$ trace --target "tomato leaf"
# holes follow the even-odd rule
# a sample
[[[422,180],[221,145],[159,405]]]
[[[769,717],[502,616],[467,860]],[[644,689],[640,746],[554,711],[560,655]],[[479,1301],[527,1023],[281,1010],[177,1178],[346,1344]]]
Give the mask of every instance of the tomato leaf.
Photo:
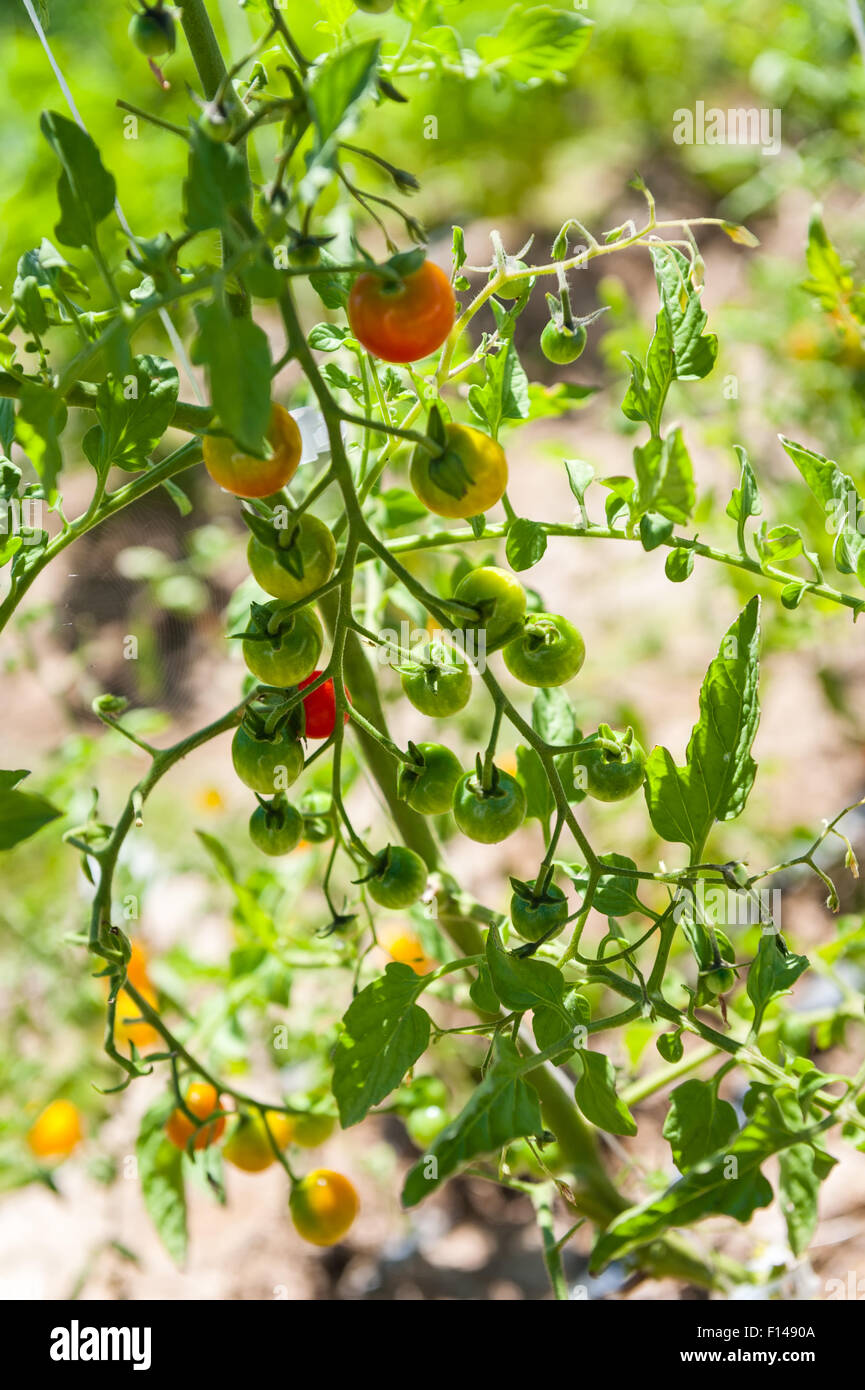
[[[94,245],[97,225],[113,211],[117,187],[113,177],[103,166],[99,152],[91,137],[72,120],[56,112],[42,112],[39,127],[63,167],[57,187],[61,216],[54,230],[61,244],[78,247]]]
[[[496,925],[491,925],[488,931],[486,945],[486,957],[492,987],[505,1008],[521,1011],[541,1005],[552,1005],[561,1016],[561,1026],[559,1036],[564,1037],[568,1030],[568,1022],[562,1003],[565,984],[562,972],[552,964],[529,957],[521,958],[510,954],[503,949]]]
[[[220,143],[209,138],[195,122],[190,122],[190,150],[188,176],[183,185],[184,209],[184,220],[190,231],[202,231],[214,228],[223,228],[229,223],[232,210],[247,203],[251,193],[251,186],[245,157],[241,149],[229,143]]]
[[[780,936],[772,932],[764,932],[761,936],[757,954],[749,968],[747,982],[747,993],[755,1007],[753,1030],[758,1034],[767,1006],[776,995],[786,992],[809,966],[807,957],[787,951]]]
[[[17,783],[30,774],[26,770],[0,771],[0,850],[6,850],[34,835],[47,824],[64,814],[42,796],[17,790]]]
[[[206,367],[212,403],[220,424],[240,447],[255,455],[262,455],[264,437],[270,420],[271,357],[266,333],[250,319],[235,317],[221,298],[208,303],[195,305],[199,331],[193,343],[192,360]]]
[[[610,873],[604,871],[596,887],[592,902],[597,911],[608,917],[620,917],[642,911],[637,894],[638,880],[628,875],[615,874],[616,867],[636,869],[636,865],[631,858],[614,853],[608,853],[600,856],[601,863],[610,868]],[[581,893],[585,893],[589,879],[589,872],[586,867],[562,862],[561,867]]]
[[[131,373],[119,379],[110,375],[100,384],[97,397],[97,413],[102,430],[99,446],[100,471],[113,464],[128,470],[142,469],[170,423],[177,401],[179,386],[178,371],[170,361],[150,354],[134,358]]]
[[[427,1048],[430,1030],[430,1017],[416,1002],[426,983],[408,965],[392,962],[386,967],[385,974],[365,987],[352,1002],[344,1017],[344,1030],[339,1039],[334,1055],[333,1092],[338,1104],[341,1124],[346,1128],[361,1121],[369,1110],[398,1086],[405,1074]]]
[[[531,568],[541,560],[547,549],[547,537],[544,528],[537,522],[524,518],[517,518],[508,529],[506,544],[506,557],[512,569],[522,571]]]
[[[717,357],[718,341],[714,334],[702,334],[708,317],[702,307],[700,288],[694,282],[694,273],[690,260],[676,247],[655,244],[650,249],[661,301],[671,329],[675,377],[679,380],[702,379],[710,373]]]
[[[590,1122],[609,1133],[630,1136],[637,1133],[636,1122],[627,1107],[617,1094],[615,1069],[606,1054],[579,1048],[579,1056],[583,1069],[575,1087],[575,1098],[581,1111]]]
[[[537,1095],[520,1073],[538,1064],[535,1057],[522,1058],[512,1040],[501,1036],[496,1043],[494,1061],[462,1111],[435,1139],[429,1150],[409,1172],[402,1194],[403,1205],[413,1207],[435,1190],[443,1180],[464,1163],[476,1155],[496,1151],[514,1139],[540,1133],[543,1127]]]
[[[759,598],[752,598],[721,642],[719,653],[709,667],[700,692],[700,716],[688,743],[685,768],[678,768],[667,748],[654,747],[646,763],[645,794],[653,826],[662,839],[684,843],[700,851],[714,822],[734,819],[743,810],[757,770],[750,751],[759,720],[758,684],[759,672]]]
[[[818,1214],[818,1199],[821,1177],[818,1170],[820,1155],[809,1144],[795,1144],[781,1153],[779,1160],[779,1195],[791,1249],[796,1257],[804,1254],[810,1244],[816,1230]]]
[[[680,429],[676,427],[664,439],[652,438],[645,445],[634,449],[634,460],[638,486],[633,505],[634,511],[639,514],[652,510],[676,524],[684,524],[689,520],[696,501],[696,493],[691,460]]]
[[[671,1093],[669,1110],[665,1120],[662,1133],[670,1144],[675,1164],[683,1172],[701,1160],[724,1147],[738,1128],[736,1113],[732,1105],[718,1098],[717,1087],[710,1082],[693,1079],[680,1084]]]
[[[180,1266],[185,1261],[188,1241],[182,1152],[165,1136],[164,1127],[172,1108],[171,1097],[163,1096],[144,1114],[136,1143],[139,1182],[145,1206],[162,1241],[171,1258]]]
[[[591,38],[592,23],[581,16],[556,10],[549,6],[530,8],[518,3],[510,9],[498,33],[478,36],[476,49],[482,63],[482,71],[487,67],[499,74],[506,74],[512,81],[533,85],[542,82],[561,82],[586,49]]]
[[[857,521],[865,509],[865,502],[860,495],[852,478],[841,470],[835,462],[780,435],[781,443],[825,513],[827,529],[834,533],[833,558],[838,573],[854,575],[865,585],[865,536],[858,531]]]

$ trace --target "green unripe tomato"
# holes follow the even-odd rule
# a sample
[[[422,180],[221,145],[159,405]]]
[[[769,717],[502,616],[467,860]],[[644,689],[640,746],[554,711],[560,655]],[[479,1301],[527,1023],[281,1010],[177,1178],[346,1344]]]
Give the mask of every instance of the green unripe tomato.
[[[370,897],[381,906],[392,909],[399,909],[409,907],[420,899],[426,887],[428,872],[423,860],[413,851],[401,845],[389,845],[377,858],[372,875],[365,882]]]
[[[727,966],[719,966],[701,975],[701,984],[709,996],[716,998],[729,992],[734,986],[736,982],[735,972]]]
[[[521,635],[506,645],[503,653],[505,664],[515,678],[528,685],[546,688],[562,685],[574,677],[582,667],[585,657],[585,647],[581,634],[571,623],[561,616],[541,612],[528,615]]]
[[[412,764],[402,763],[399,771],[397,787],[398,795],[420,814],[444,814],[452,808],[456,787],[462,774],[462,768],[456,755],[442,744],[422,743],[416,746],[420,761]]]
[[[275,532],[277,543],[273,548],[252,535],[247,550],[249,567],[258,584],[268,593],[275,597],[292,603],[299,602],[327,582],[334,570],[336,559],[336,544],[330,528],[316,516],[304,513],[296,524],[282,532]],[[293,573],[281,563],[277,554],[283,552],[297,573]]]
[[[293,1116],[291,1120],[292,1129],[291,1142],[305,1148],[314,1148],[325,1142],[333,1132],[336,1122],[333,1116],[323,1113],[310,1112]]]
[[[298,844],[302,836],[303,824],[302,818],[293,806],[281,799],[277,799],[267,807],[259,806],[250,817],[249,830],[251,840],[260,851],[270,856],[278,856],[291,852]]]
[[[295,613],[281,631],[262,639],[245,639],[242,644],[244,659],[249,670],[260,682],[277,687],[285,687],[297,685],[315,670],[323,645],[323,633],[319,619],[312,609],[307,608]],[[278,617],[279,603],[263,605],[275,621]]]
[[[449,1116],[441,1106],[433,1104],[412,1110],[405,1120],[407,1132],[414,1143],[422,1151],[426,1149],[449,1123]]]
[[[176,29],[174,20],[171,14],[160,7],[146,8],[142,12],[134,14],[128,26],[128,36],[138,49],[149,58],[173,53],[176,45]]]
[[[428,1106],[444,1107],[448,1100],[448,1092],[440,1078],[428,1075],[416,1077],[410,1082],[405,1083],[396,1091],[394,1099],[398,1110],[409,1111]]]
[[[507,1151],[507,1166],[514,1176],[529,1176],[539,1179],[546,1179],[549,1172],[558,1175],[566,1171],[568,1166],[567,1161],[558,1143],[551,1142],[537,1148],[544,1167],[538,1160],[533,1150],[525,1139],[519,1139],[510,1144]]]
[[[574,756],[575,775],[579,768],[585,776],[574,778],[593,798],[606,802],[614,802],[625,799],[637,791],[644,781],[646,754],[632,734],[618,734],[606,728],[609,739],[600,731],[592,737],[598,744],[578,751]]]
[[[462,710],[470,699],[472,686],[471,670],[465,660],[453,650],[436,643],[417,656],[416,669],[403,671],[401,678],[402,689],[412,705],[422,713],[435,718],[446,718]]]
[[[566,365],[578,359],[586,346],[587,334],[585,327],[578,323],[570,327],[550,321],[541,334],[540,346],[545,357],[551,362],[558,365]]]
[[[568,904],[564,892],[554,884],[549,883],[542,897],[527,899],[514,892],[510,902],[510,918],[515,931],[526,941],[538,941],[549,933],[559,935],[568,917]],[[529,880],[529,886],[534,888],[535,880]]]
[[[231,752],[234,769],[241,781],[252,790],[263,795],[272,795],[286,789],[295,782],[303,768],[304,756],[301,743],[290,732],[280,732],[273,738],[260,738],[241,725],[236,731],[232,741]]]
[[[526,611],[526,592],[517,580],[505,571],[493,566],[482,566],[472,571],[461,580],[453,597],[458,601],[478,608],[477,619],[462,617],[458,620],[465,631],[485,632],[486,653],[492,652],[515,637],[522,629]]]
[[[364,12],[372,14],[381,14],[387,12],[392,6],[394,0],[355,0],[356,8]]]
[[[303,818],[303,838],[310,843],[321,843],[331,838],[333,834],[332,799],[328,793],[312,790],[305,793],[299,800],[298,809]]]
[[[515,831],[524,821],[527,805],[524,790],[516,778],[496,768],[491,788],[483,789],[475,772],[465,773],[457,786],[454,803],[454,815],[459,829],[469,838],[479,843],[490,844],[499,843]]]
[[[503,300],[510,301],[520,299],[530,286],[532,278],[527,277],[514,280],[496,290],[497,297]],[[524,270],[530,269],[523,260],[518,260],[511,263],[507,269],[517,268]]]

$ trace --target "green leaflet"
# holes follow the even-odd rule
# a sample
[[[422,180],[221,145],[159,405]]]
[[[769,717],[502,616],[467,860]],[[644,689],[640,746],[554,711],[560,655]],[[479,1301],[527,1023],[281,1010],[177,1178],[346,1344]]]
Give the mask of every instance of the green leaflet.
[[[785,1219],[790,1247],[796,1256],[802,1255],[808,1247],[816,1229],[818,1214],[818,1197],[821,1178],[818,1169],[818,1155],[809,1144],[795,1144],[781,1154],[779,1161],[779,1189],[780,1203]]]
[[[353,1001],[344,1017],[344,1030],[336,1046],[332,1086],[339,1108],[341,1125],[345,1128],[357,1123],[401,1082],[405,1074],[427,1048],[430,1030],[429,1014],[415,1002],[425,986],[425,980],[405,964],[393,962],[387,965],[384,975],[367,985]]]
[[[530,569],[542,559],[547,549],[547,537],[544,528],[537,522],[524,518],[518,518],[509,526],[506,543],[506,557],[511,568],[518,572]]]
[[[784,448],[825,513],[827,527],[836,537],[833,547],[833,558],[838,573],[855,575],[860,582],[865,584],[865,537],[858,531],[857,522],[865,507],[865,501],[861,497],[852,478],[842,472],[835,462],[782,436],[778,436]]]
[[[267,334],[250,319],[234,317],[223,300],[216,299],[208,303],[195,305],[199,331],[193,343],[192,360],[206,367],[212,403],[221,426],[242,448],[255,455],[261,454],[270,416],[271,360]],[[238,371],[239,362],[244,363],[244,371]]]
[[[188,1239],[182,1152],[165,1136],[164,1127],[172,1108],[171,1098],[163,1095],[144,1115],[136,1143],[136,1152],[142,1195],[148,1213],[167,1251],[176,1264],[181,1265],[186,1257]]]
[[[660,422],[670,385],[675,378],[672,331],[667,316],[663,310],[656,317],[655,332],[648,350],[645,367],[629,352],[624,353],[632,368],[631,380],[621,409],[628,419],[648,424],[654,437],[660,434]]]
[[[9,849],[34,835],[47,824],[64,814],[42,796],[17,790],[17,783],[30,774],[25,770],[0,772],[0,851]]]
[[[494,1062],[460,1114],[435,1139],[428,1154],[423,1156],[409,1172],[402,1194],[403,1204],[408,1207],[416,1205],[437,1188],[444,1179],[472,1157],[497,1150],[514,1139],[539,1133],[542,1128],[540,1107],[536,1094],[520,1074],[538,1064],[535,1057],[521,1057],[512,1041],[505,1036],[497,1040]]]
[[[579,1108],[590,1122],[609,1133],[631,1136],[637,1133],[636,1122],[627,1107],[617,1094],[615,1086],[615,1069],[606,1054],[579,1048],[579,1055],[583,1070],[576,1084],[575,1097]]]
[[[690,262],[677,248],[665,245],[652,247],[650,251],[663,307],[671,328],[675,378],[679,380],[702,379],[710,373],[717,357],[718,345],[717,337],[713,334],[704,335],[703,330],[708,317],[703,309],[699,289],[693,284],[693,274]]]
[[[212,141],[195,122],[190,122],[190,149],[188,177],[183,184],[184,221],[191,232],[225,227],[230,221],[232,210],[245,205],[251,197],[251,187],[246,161],[242,150],[231,144]],[[244,371],[244,377],[251,376],[251,372]]]
[[[771,1186],[759,1170],[766,1159],[800,1141],[804,1131],[790,1130],[781,1102],[769,1092],[759,1096],[751,1118],[726,1147],[699,1162],[662,1194],[624,1212],[599,1236],[592,1253],[590,1268],[595,1272],[640,1246],[659,1238],[672,1228],[687,1226],[709,1215],[728,1215],[742,1223],[748,1222],[756,1208],[769,1205],[773,1195]]]
[[[647,759],[645,793],[652,824],[662,839],[685,843],[695,852],[699,852],[714,822],[732,820],[742,812],[757,771],[750,752],[759,719],[758,687],[759,669],[759,598],[753,597],[722,640],[718,654],[709,667],[700,692],[700,716],[688,743],[685,768],[678,768],[668,750],[658,745]]]
[[[634,449],[634,461],[638,487],[632,507],[636,515],[652,511],[676,524],[684,524],[689,520],[696,501],[696,493],[691,460],[680,429],[676,427],[663,440],[653,436],[645,445]]]
[[[99,442],[99,467],[106,470],[112,464],[130,470],[142,469],[170,423],[178,397],[179,379],[177,370],[170,361],[150,354],[133,358],[131,373],[121,378],[109,376],[100,383],[97,401],[97,413],[101,427]]]
[[[486,946],[486,958],[492,986],[498,998],[506,1008],[521,1011],[541,1005],[550,1005],[560,1013],[562,1020],[560,1036],[564,1037],[571,1025],[562,1003],[565,985],[564,978],[560,970],[552,964],[529,957],[523,958],[511,955],[503,950],[497,928],[493,924],[488,930]]]
[[[42,112],[40,128],[60,162],[62,170],[57,187],[61,215],[54,232],[62,245],[78,247],[94,245],[97,225],[113,211],[116,193],[114,177],[104,169],[98,149],[90,136],[74,122],[58,112]]]
[[[670,1144],[676,1166],[683,1172],[724,1146],[736,1131],[738,1124],[734,1107],[718,1097],[716,1086],[711,1082],[691,1079],[676,1087],[671,1093],[669,1110],[663,1126],[663,1135]]]
[[[516,82],[535,83],[540,81],[561,82],[588,45],[593,27],[591,21],[574,14],[558,11],[549,6],[532,7],[514,6],[508,13],[498,33],[480,35],[476,45],[483,69],[489,65],[497,74],[504,73]]]
[[[787,951],[780,936],[774,933],[765,932],[761,935],[758,951],[748,971],[747,993],[754,1006],[753,1032],[755,1036],[759,1031],[766,1008],[775,996],[789,990],[810,963],[806,957]]]
[[[485,360],[485,381],[483,385],[470,387],[468,400],[471,411],[496,440],[503,422],[527,419],[529,412],[528,381],[513,342],[515,320],[511,319],[500,333],[504,338],[503,344],[495,354],[490,354]]]

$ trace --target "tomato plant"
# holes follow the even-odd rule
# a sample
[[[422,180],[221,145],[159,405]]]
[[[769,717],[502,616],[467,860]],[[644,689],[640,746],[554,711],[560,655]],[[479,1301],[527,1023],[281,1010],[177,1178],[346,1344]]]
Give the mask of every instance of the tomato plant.
[[[517,124],[541,87],[567,79],[594,27],[571,7],[517,5],[473,46],[436,5],[403,0],[380,26],[338,4],[304,27],[274,0],[248,7],[250,51],[223,54],[204,0],[181,6],[184,53],[200,90],[163,82],[149,109],[126,108],[183,161],[168,231],[117,222],[117,184],[92,137],[66,115],[46,110],[39,125],[56,164],[59,222],[23,255],[0,318],[0,493],[12,519],[36,504],[45,525],[0,530],[0,629],[18,625],[13,664],[39,665],[31,623],[73,609],[59,586],[28,608],[32,588],[50,565],[58,577],[121,512],[137,542],[151,538],[156,499],[182,518],[180,559],[140,542],[118,556],[118,573],[142,575],[176,622],[209,641],[197,695],[214,717],[196,728],[195,699],[155,712],[157,681],[129,706],[129,666],[164,634],[150,614],[126,610],[100,635],[125,644],[100,696],[85,658],[63,719],[86,689],[93,720],[29,783],[18,752],[0,776],[0,854],[55,844],[71,870],[62,894],[90,924],[67,935],[105,1048],[92,1089],[108,1115],[120,1091],[155,1076],[161,1092],[142,1120],[137,1150],[142,1197],[173,1256],[186,1255],[186,1179],[223,1198],[220,1156],[247,1173],[282,1168],[298,1235],[323,1248],[346,1237],[359,1210],[352,1179],[332,1169],[294,1172],[304,1153],[394,1111],[422,1154],[399,1175],[407,1213],[460,1173],[502,1184],[531,1205],[554,1297],[568,1298],[564,1255],[579,1230],[593,1275],[609,1268],[718,1292],[772,1287],[756,1264],[691,1239],[703,1218],[747,1220],[777,1197],[791,1258],[802,1258],[815,1233],[821,1186],[844,1142],[864,1146],[860,923],[806,957],[766,896],[766,883],[818,883],[834,912],[858,865],[842,806],[806,833],[807,805],[784,831],[768,823],[769,793],[753,807],[762,655],[812,647],[865,610],[861,478],[788,434],[759,468],[738,441],[753,414],[733,407],[735,372],[722,374],[702,290],[716,245],[744,260],[757,240],[728,216],[659,217],[652,191],[636,177],[622,225],[590,229],[569,215],[546,253],[490,233],[488,253],[459,227],[434,249],[404,202],[420,182],[369,143],[395,106],[414,106],[433,74],[455,84],[495,79]],[[667,596],[698,572],[717,577],[698,627],[712,645],[699,687],[677,679],[670,650],[660,684],[696,714],[685,749],[667,748],[631,654],[652,641],[631,613],[628,583]],[[186,939],[151,969],[138,935],[140,902],[173,844],[233,936],[223,962],[197,963]],[[831,395],[862,366],[865,294],[815,213],[807,231],[808,288],[839,337],[820,386]],[[80,1109],[63,1095],[11,1136],[29,1163],[73,1155],[83,1137]],[[151,59],[176,50],[181,30],[161,2],[132,16],[130,41]],[[663,1104],[674,1175],[638,1163],[625,1145]],[[652,281],[652,314],[632,306],[613,268],[625,257]],[[572,450],[574,413],[598,395],[605,405],[585,435],[602,471]],[[211,828],[191,823],[180,768],[207,766],[215,782],[194,805]],[[712,472],[694,465],[693,399],[710,421],[699,444],[730,456]],[[580,288],[598,307],[575,316],[570,291],[589,263]],[[797,1006],[815,977],[828,987],[815,1010]],[[607,441],[591,444],[620,404],[622,417]],[[571,561],[602,553],[603,576]],[[843,1041],[845,1074],[824,1056]],[[115,795],[125,753],[130,790]],[[820,668],[837,704],[843,683]],[[671,602],[661,645],[679,621]]]

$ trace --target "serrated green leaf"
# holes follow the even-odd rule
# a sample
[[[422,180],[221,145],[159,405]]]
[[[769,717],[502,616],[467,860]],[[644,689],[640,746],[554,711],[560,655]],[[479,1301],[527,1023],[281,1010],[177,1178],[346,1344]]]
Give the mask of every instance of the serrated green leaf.
[[[719,1098],[716,1087],[713,1082],[691,1079],[676,1087],[670,1095],[670,1106],[661,1131],[670,1144],[675,1164],[682,1173],[701,1160],[723,1148],[739,1126],[733,1106]]]
[[[531,957],[523,958],[511,955],[503,949],[497,928],[492,924],[487,933],[486,958],[492,988],[505,1008],[521,1011],[544,1005],[555,1007],[562,1017],[561,1036],[567,1031],[568,1021],[563,1015],[562,999],[564,994],[565,982],[561,971],[551,964]]]
[[[176,1264],[182,1265],[186,1257],[188,1241],[182,1152],[165,1136],[164,1127],[173,1106],[171,1097],[163,1096],[144,1114],[136,1143],[139,1181],[145,1206],[167,1251]]]
[[[581,1111],[590,1122],[609,1133],[631,1136],[637,1133],[636,1122],[627,1107],[616,1092],[616,1075],[611,1061],[605,1054],[584,1049],[578,1049],[582,1072],[575,1086],[575,1098]]]
[[[761,936],[757,953],[749,968],[747,980],[747,993],[753,1004],[755,1011],[753,1029],[755,1036],[759,1031],[766,1008],[774,997],[789,990],[802,973],[809,967],[808,959],[787,950],[778,934],[765,931]]]
[[[192,360],[206,368],[212,403],[220,424],[241,448],[255,455],[262,454],[271,411],[270,391],[271,375],[270,349],[266,333],[250,319],[235,317],[223,300],[217,299],[207,303],[195,305],[199,331],[193,343]],[[243,363],[243,371],[238,371],[238,363]]]
[[[344,1017],[344,1028],[335,1050],[332,1088],[339,1108],[341,1125],[347,1128],[363,1119],[369,1110],[399,1085],[404,1075],[423,1053],[428,1045],[430,1029],[429,1014],[415,1002],[425,987],[425,981],[407,965],[393,961],[386,967],[384,975],[373,981],[355,997]]]
[[[61,244],[78,247],[95,245],[97,225],[114,210],[116,187],[114,178],[103,166],[99,152],[92,138],[73,121],[58,113],[47,111],[40,117],[40,128],[61,164],[62,171],[57,187],[61,216],[54,231]]]

